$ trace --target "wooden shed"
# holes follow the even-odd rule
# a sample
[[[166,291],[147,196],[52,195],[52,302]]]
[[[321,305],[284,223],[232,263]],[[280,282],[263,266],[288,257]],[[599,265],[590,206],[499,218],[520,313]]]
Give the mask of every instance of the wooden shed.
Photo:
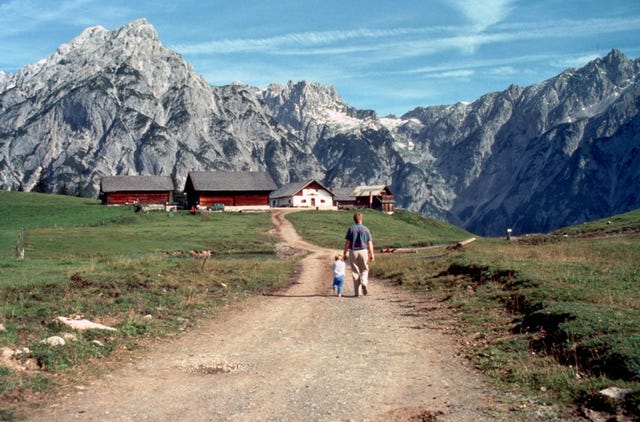
[[[165,205],[173,202],[173,197],[174,185],[171,176],[106,176],[101,179],[100,188],[100,196],[103,204],[110,205],[140,204],[147,205]]]
[[[395,198],[389,187],[385,185],[380,185],[366,186],[364,185],[353,188],[337,188],[333,190],[335,197],[335,203],[337,207],[341,209],[364,208],[370,208],[386,212],[393,212],[395,209]]]
[[[284,185],[270,194],[270,203],[271,207],[300,207],[323,208],[333,207],[333,194],[331,191],[316,180],[311,180],[302,182],[292,182]]]
[[[188,207],[198,207],[202,208],[222,203],[225,207],[254,208],[269,208],[269,194],[278,188],[269,173],[261,172],[215,171],[211,172],[193,171],[188,173],[184,190],[187,197]]]
[[[374,185],[370,186],[357,186],[352,193],[355,198],[355,206],[361,208],[370,208],[386,212],[393,212],[395,209],[395,198],[389,187],[386,185]]]
[[[356,207],[356,198],[353,194],[355,188],[335,188],[331,190],[334,194],[334,204],[340,209],[352,209]]]

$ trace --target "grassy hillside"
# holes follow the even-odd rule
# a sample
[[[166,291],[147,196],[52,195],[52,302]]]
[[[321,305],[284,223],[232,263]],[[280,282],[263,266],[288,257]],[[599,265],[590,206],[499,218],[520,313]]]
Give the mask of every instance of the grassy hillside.
[[[640,210],[635,210],[630,212],[582,224],[583,225],[562,228],[551,233],[551,237],[563,236],[580,237],[591,237],[614,236],[637,234],[640,233]]]
[[[371,210],[363,210],[364,224],[371,229],[376,249],[385,248],[416,247],[448,244],[472,237],[473,235],[457,227],[415,213],[404,211],[398,211],[391,215]],[[304,237],[314,243],[329,248],[342,249],[347,228],[353,224],[353,212],[335,212],[329,213],[322,211],[306,211],[287,215],[287,218],[295,225],[298,232]]]
[[[46,227],[70,228],[88,225],[95,226],[112,222],[131,216],[132,212],[130,208],[109,207],[101,206],[98,200],[46,194],[0,191],[0,257],[7,258],[15,255],[15,246],[21,229],[29,230]]]
[[[449,305],[456,315],[458,333],[466,338],[467,354],[476,364],[500,383],[526,392],[527,397],[534,397],[534,404],[554,403],[559,406],[574,403],[612,412],[620,408],[636,417],[640,416],[640,210],[574,227],[568,227],[548,235],[538,235],[510,241],[503,239],[481,239],[458,250],[449,250],[445,256],[434,256],[434,250],[413,254],[379,254],[372,270],[374,276],[425,294]],[[597,392],[613,386],[632,390],[624,401],[611,401]],[[521,407],[533,404],[525,401]]]

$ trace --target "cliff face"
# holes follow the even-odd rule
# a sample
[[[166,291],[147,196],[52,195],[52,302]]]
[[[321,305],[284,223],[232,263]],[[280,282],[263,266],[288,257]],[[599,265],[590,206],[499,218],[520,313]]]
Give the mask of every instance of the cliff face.
[[[544,83],[526,88],[512,87],[503,92],[486,95],[472,104],[438,111],[434,109],[415,110],[409,113],[431,128],[414,137],[414,142],[436,157],[435,166],[455,194],[455,198],[445,206],[464,227],[474,232],[500,234],[509,226],[520,232],[545,231],[638,208],[638,190],[633,187],[639,176],[638,107],[639,92],[638,79],[639,63],[630,61],[617,51],[612,51],[608,56],[590,63],[582,69],[568,70]]]
[[[161,45],[154,27],[141,19],[112,32],[96,26],[88,29],[41,62],[26,67],[14,75],[0,74],[0,188],[29,190],[44,180],[52,193],[63,187],[88,196],[96,196],[101,176],[132,174],[173,175],[182,189],[188,170],[267,170],[278,184],[314,178],[333,188],[361,184],[390,184],[397,197],[398,205],[446,220],[481,235],[503,234],[508,226],[518,233],[549,230],[640,207],[638,191],[640,138],[638,111],[639,97],[638,79],[640,64],[615,51],[579,69],[569,69],[551,80],[526,88],[512,86],[502,92],[487,94],[471,104],[418,108],[398,118],[379,118],[373,110],[357,110],[344,102],[333,87],[301,81],[261,89],[240,84],[218,87],[209,86],[179,55]]]

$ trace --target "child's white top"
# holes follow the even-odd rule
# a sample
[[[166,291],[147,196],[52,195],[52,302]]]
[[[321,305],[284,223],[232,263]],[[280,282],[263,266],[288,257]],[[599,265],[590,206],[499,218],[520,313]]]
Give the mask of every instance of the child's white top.
[[[345,262],[340,260],[335,260],[333,266],[334,276],[336,277],[345,275]]]

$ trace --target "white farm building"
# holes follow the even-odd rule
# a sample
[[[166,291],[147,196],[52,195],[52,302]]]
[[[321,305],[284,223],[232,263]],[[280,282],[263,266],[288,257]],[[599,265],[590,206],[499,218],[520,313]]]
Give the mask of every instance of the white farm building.
[[[334,195],[331,191],[315,180],[301,182],[294,182],[286,184],[270,194],[269,199],[271,207],[294,207],[317,208],[329,208],[334,206]]]

